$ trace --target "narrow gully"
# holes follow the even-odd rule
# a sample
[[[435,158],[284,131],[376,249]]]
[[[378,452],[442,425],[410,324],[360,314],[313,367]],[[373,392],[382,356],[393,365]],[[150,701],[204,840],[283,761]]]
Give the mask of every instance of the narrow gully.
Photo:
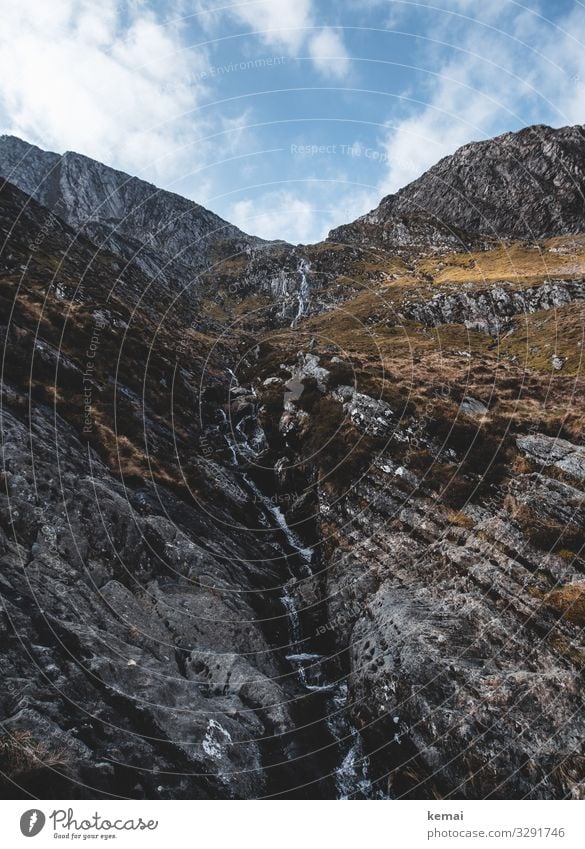
[[[234,427],[222,408],[218,407],[218,423],[215,427],[222,434],[229,452],[229,464],[236,469],[242,484],[259,508],[260,525],[273,530],[275,541],[283,553],[288,577],[283,583],[278,601],[282,614],[273,613],[273,622],[263,630],[286,672],[284,690],[289,698],[293,725],[289,732],[265,747],[264,760],[269,782],[269,796],[273,798],[312,798],[335,799],[378,797],[368,777],[368,761],[362,750],[360,736],[351,723],[348,707],[348,689],[338,663],[318,651],[316,631],[325,618],[322,581],[313,574],[317,552],[305,543],[288,524],[282,511],[250,476],[249,467],[267,444],[266,437],[254,414],[243,417]],[[299,582],[314,582],[317,604],[306,605],[299,597]],[[268,603],[274,609],[274,600]],[[232,374],[232,387],[236,377]]]

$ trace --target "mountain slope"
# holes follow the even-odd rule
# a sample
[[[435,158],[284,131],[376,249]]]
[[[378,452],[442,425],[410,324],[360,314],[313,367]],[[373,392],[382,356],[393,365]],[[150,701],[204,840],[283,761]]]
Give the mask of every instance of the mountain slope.
[[[57,794],[64,797],[247,798],[288,791],[313,779],[302,749],[305,721],[299,707],[307,695],[286,657],[287,621],[278,590],[290,577],[287,546],[271,505],[233,462],[218,425],[229,398],[226,365],[240,361],[237,328],[222,340],[202,333],[188,299],[175,299],[159,281],[149,281],[132,265],[119,275],[116,256],[95,253],[95,246],[8,182],[0,190],[0,412],[2,463],[0,469],[0,673],[5,684],[0,695],[0,788],[4,796]]]
[[[330,241],[366,243],[373,246],[390,248],[410,243],[446,247],[459,239],[462,247],[471,240],[460,231],[476,237],[480,234],[488,237],[531,239],[585,231],[585,130],[583,126],[555,129],[545,126],[532,126],[515,133],[508,133],[489,140],[467,144],[450,156],[444,158],[419,178],[396,193],[385,197],[376,209],[349,224],[335,229],[328,235]]]
[[[269,795],[303,798],[585,798],[583,684],[585,605],[585,493],[584,406],[585,236],[570,236],[462,254],[472,221],[434,226],[432,216],[405,212],[391,252],[380,248],[375,224],[370,225],[374,247],[328,242],[312,246],[271,244],[204,272],[193,299],[120,259],[130,244],[146,243],[152,222],[138,218],[133,233],[101,250],[16,187],[6,183],[0,192],[0,301],[2,456],[0,475],[0,676],[0,783],[5,794],[61,797],[248,798]],[[81,181],[80,204],[108,193],[106,182]],[[177,286],[190,282],[191,268],[175,265]],[[558,218],[569,221],[571,201],[558,197]],[[21,177],[33,191],[40,175],[35,165]],[[75,184],[70,183],[66,203],[76,205]]]
[[[125,259],[134,261],[150,276],[184,285],[198,274],[220,260],[262,244],[263,240],[249,236],[203,207],[181,196],[161,189],[74,152],[66,152],[63,156],[42,150],[13,136],[1,136],[0,141],[0,174],[64,220],[73,228],[87,235],[98,245],[112,250]]]

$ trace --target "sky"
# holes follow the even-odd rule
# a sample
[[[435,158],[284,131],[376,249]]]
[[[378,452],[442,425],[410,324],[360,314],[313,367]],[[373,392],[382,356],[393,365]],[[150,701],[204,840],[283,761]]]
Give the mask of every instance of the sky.
[[[463,144],[538,123],[560,126],[585,122],[585,3],[578,0],[424,0],[259,0],[231,3],[221,0],[0,0],[0,129],[53,151],[75,150],[191,198],[253,234],[302,244],[321,240],[331,228],[355,219]]]

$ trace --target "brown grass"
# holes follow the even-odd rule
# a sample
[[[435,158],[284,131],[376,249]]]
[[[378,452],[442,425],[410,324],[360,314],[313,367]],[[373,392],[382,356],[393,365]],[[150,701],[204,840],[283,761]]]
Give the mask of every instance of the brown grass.
[[[435,284],[457,284],[468,282],[479,284],[509,281],[519,284],[531,284],[551,275],[575,278],[585,275],[585,246],[576,246],[575,250],[568,249],[566,253],[557,252],[560,244],[568,244],[568,240],[552,240],[531,246],[521,242],[503,244],[489,251],[452,254],[421,261],[417,265],[417,272],[432,276]]]
[[[544,597],[545,603],[561,614],[563,618],[578,625],[585,626],[585,583],[571,583],[547,593]]]
[[[447,516],[450,524],[467,529],[471,529],[475,527],[476,521],[471,517],[461,511],[453,510],[449,510]]]
[[[11,734],[5,734],[0,737],[0,772],[9,777],[18,776],[47,768],[53,768],[66,765],[68,758],[65,748],[56,751],[50,750],[45,744],[34,737],[30,731],[18,730]]]

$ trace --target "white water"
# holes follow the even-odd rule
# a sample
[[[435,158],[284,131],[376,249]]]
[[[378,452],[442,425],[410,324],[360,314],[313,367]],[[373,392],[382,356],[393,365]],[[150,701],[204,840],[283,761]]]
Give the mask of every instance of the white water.
[[[232,382],[233,386],[238,387],[240,386],[239,381],[237,377],[231,368],[227,367],[226,366],[226,370],[232,378]]]
[[[242,418],[235,428],[235,433],[240,437],[238,444],[242,453],[247,454],[253,459],[263,450],[267,447],[267,443],[264,431],[258,424],[254,415],[249,415]],[[246,432],[246,425],[251,422],[254,427],[250,436]]]
[[[310,692],[329,691],[330,708],[326,723],[333,739],[337,740],[343,756],[334,776],[337,799],[347,799],[361,796],[367,799],[376,797],[368,776],[369,768],[368,758],[363,754],[360,735],[348,722],[346,711],[348,698],[348,688],[345,682],[328,683],[322,669],[323,655],[304,650],[305,640],[294,590],[296,579],[294,575],[282,587],[281,601],[287,617],[289,636],[289,653],[285,657],[294,670],[302,687]],[[266,438],[254,415],[244,416],[232,431],[231,422],[220,407],[221,423],[218,428],[223,434],[230,451],[233,465],[240,466],[239,455],[253,461],[267,445]],[[289,525],[279,506],[263,493],[251,478],[242,472],[242,478],[254,496],[264,508],[263,523],[267,527],[271,527],[266,517],[271,516],[273,526],[279,529],[285,537],[289,547],[297,556],[301,571],[309,578],[312,574],[313,548],[304,545],[299,537]],[[299,298],[299,311],[294,323],[304,314],[308,292],[308,284],[306,280],[307,260],[302,260],[298,270],[303,274]],[[228,369],[234,383],[239,386],[235,373]],[[248,423],[252,425],[250,436],[246,431]]]
[[[224,410],[220,407],[218,410],[222,422],[218,425],[213,427],[212,429],[221,433],[223,436],[226,442],[231,455],[231,461],[232,465],[238,465],[238,460],[236,444],[231,435],[230,428],[230,423]]]
[[[283,588],[284,592],[281,598],[283,604],[288,614],[289,620],[289,632],[291,640],[290,647],[295,652],[287,657],[297,658],[301,656],[297,651],[300,645],[302,639],[300,621],[296,607],[293,598],[289,593],[285,584]]]
[[[282,588],[281,602],[286,612],[289,631],[289,643],[290,653],[287,658],[296,672],[300,683],[308,690],[329,689],[328,685],[322,685],[323,677],[319,663],[320,657],[303,651],[303,639],[300,619],[292,589],[295,582],[294,575]],[[288,524],[280,507],[261,491],[254,481],[246,474],[242,472],[242,478],[264,510],[272,519],[273,525],[282,532],[290,549],[297,555],[300,570],[306,578],[312,575],[311,565],[313,557],[313,548],[304,545],[296,533]],[[224,436],[230,449],[233,465],[239,465],[238,454],[252,461],[266,445],[265,435],[253,416],[248,416],[241,419],[232,432],[228,419],[222,409],[222,421],[225,429]],[[246,423],[253,419],[255,427],[251,436],[246,433]]]
[[[339,741],[342,750],[347,750],[335,772],[336,799],[342,800],[362,796],[367,799],[383,797],[374,790],[369,779],[369,759],[364,754],[359,733],[348,722],[346,711],[348,704],[348,687],[346,681],[337,683],[332,700],[332,709],[327,720],[327,724],[333,737]]]
[[[299,262],[297,270],[300,276],[300,282],[298,292],[298,307],[296,316],[291,323],[291,327],[295,327],[298,322],[306,313],[310,291],[309,281],[307,276],[310,268],[310,263],[303,257]]]
[[[367,799],[372,798],[372,786],[368,776],[368,762],[362,751],[361,742],[358,732],[354,730],[353,735],[355,739],[336,772],[335,776],[338,801],[354,798],[359,793]]]

